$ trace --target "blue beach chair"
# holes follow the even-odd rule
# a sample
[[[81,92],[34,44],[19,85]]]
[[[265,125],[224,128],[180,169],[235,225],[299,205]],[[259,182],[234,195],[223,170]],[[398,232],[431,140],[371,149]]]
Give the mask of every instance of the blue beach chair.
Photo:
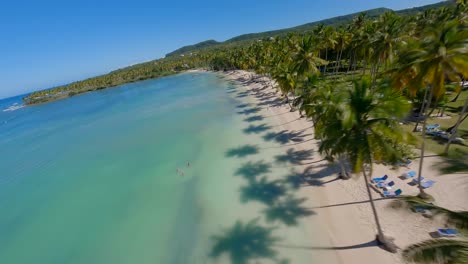
[[[450,228],[445,228],[441,229],[438,229],[437,232],[439,236],[444,237],[454,237],[458,235],[459,234],[458,230]]]
[[[429,188],[433,186],[436,182],[432,180],[429,180],[421,183],[421,187],[425,188]]]
[[[413,161],[409,159],[405,159],[407,160],[404,160],[398,163],[399,166],[402,166],[407,167],[411,165]]]
[[[412,183],[417,185],[419,180],[417,179],[419,178],[413,178],[412,181]],[[423,177],[421,177],[421,182],[423,182],[425,178]]]
[[[408,178],[412,178],[416,176],[417,175],[416,171],[410,171],[403,174],[403,176],[407,178],[408,180]]]
[[[440,125],[439,124],[436,124],[432,125],[426,126],[426,130],[430,131],[433,130],[434,130],[440,127]]]
[[[370,181],[373,183],[378,183],[383,182],[388,179],[388,175],[384,175],[383,177],[374,178]]]
[[[398,189],[394,192],[384,191],[383,193],[384,197],[394,197],[398,196],[402,194],[402,190],[400,189]]]
[[[385,190],[389,190],[396,184],[394,183],[396,182],[392,181],[387,183],[385,182],[381,182],[376,185],[377,187],[387,189]]]

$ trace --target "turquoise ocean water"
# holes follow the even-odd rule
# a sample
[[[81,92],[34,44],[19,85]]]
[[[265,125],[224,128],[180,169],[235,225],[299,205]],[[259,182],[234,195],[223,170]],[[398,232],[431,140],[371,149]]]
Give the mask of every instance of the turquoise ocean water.
[[[283,252],[272,245],[278,226],[292,226],[278,221],[267,221],[263,213],[272,200],[288,192],[289,185],[279,182],[280,176],[288,174],[289,170],[278,166],[273,172],[269,165],[259,169],[259,174],[269,172],[269,177],[262,181],[244,179],[239,169],[247,163],[268,164],[280,151],[269,142],[263,143],[260,134],[246,132],[248,113],[243,111],[239,88],[213,73],[187,73],[90,93],[51,103],[4,111],[16,103],[21,104],[19,97],[0,101],[0,263],[10,264],[35,263],[140,263],[249,263],[254,259],[268,263],[279,263],[292,258],[311,259],[308,252]],[[295,242],[310,241],[310,232],[305,232],[300,219],[293,231],[281,231],[283,239],[294,237]]]

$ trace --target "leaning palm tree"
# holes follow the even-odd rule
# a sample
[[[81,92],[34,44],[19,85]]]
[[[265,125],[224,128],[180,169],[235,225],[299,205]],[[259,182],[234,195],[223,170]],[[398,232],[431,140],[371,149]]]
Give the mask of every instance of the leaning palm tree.
[[[443,24],[439,27],[433,28],[426,32],[422,41],[408,45],[412,48],[400,55],[400,69],[395,77],[396,85],[410,90],[410,94],[415,94],[419,90],[429,88],[428,98],[425,98],[426,104],[422,110],[423,114],[434,99],[436,101],[445,94],[445,84],[447,80],[460,83],[462,76],[468,76],[468,31],[465,25],[457,19]],[[424,159],[425,143],[426,121],[431,112],[423,118],[421,151],[418,178],[418,184],[420,192],[420,197],[428,197],[421,185],[423,163]]]
[[[346,155],[352,168],[355,173],[362,173],[377,228],[377,239],[389,250],[395,253],[396,247],[384,236],[369,185],[369,179],[372,173],[372,165],[374,161],[389,161],[394,162],[400,159],[401,155],[394,146],[406,140],[405,133],[401,132],[398,123],[398,119],[406,115],[409,105],[405,99],[397,93],[385,86],[380,85],[372,88],[371,81],[367,78],[354,82],[353,86],[344,91],[346,95],[341,97],[341,102],[337,102],[335,110],[327,109],[334,113],[337,117],[323,120],[320,133],[321,141],[319,150],[333,156]]]

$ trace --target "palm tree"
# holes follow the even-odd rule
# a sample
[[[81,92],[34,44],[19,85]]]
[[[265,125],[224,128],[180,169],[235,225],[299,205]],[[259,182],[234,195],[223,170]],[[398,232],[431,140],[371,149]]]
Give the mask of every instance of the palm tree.
[[[340,101],[326,111],[332,112],[337,118],[324,119],[321,125],[319,133],[322,140],[318,149],[333,156],[346,155],[355,173],[362,173],[377,228],[377,239],[383,243],[389,251],[395,252],[396,248],[384,236],[377,212],[368,182],[372,172],[372,165],[374,161],[396,161],[401,159],[401,154],[396,150],[395,145],[406,140],[405,134],[400,131],[397,120],[404,116],[409,108],[407,101],[397,93],[392,91],[386,86],[371,88],[371,82],[367,77],[359,81],[355,81],[353,87],[344,91],[345,96],[340,96]]]
[[[328,84],[318,86],[316,81],[315,85],[311,85],[312,89],[310,89],[309,93],[302,96],[303,101],[300,110],[304,111],[308,117],[312,119],[314,126],[314,132],[315,138],[319,139],[324,137],[324,134],[329,133],[328,131],[332,126],[341,127],[341,123],[339,121],[340,112],[338,106],[343,101],[343,97],[346,96],[343,87],[333,86]],[[333,159],[337,159],[341,170],[340,174],[342,179],[348,179],[349,177],[345,165],[347,159],[345,153],[337,152],[337,156],[332,156],[328,150],[334,147],[323,144],[321,152],[326,154],[326,156]],[[336,123],[331,123],[332,121],[336,121]]]
[[[315,39],[311,36],[305,36],[297,42],[295,46],[295,51],[293,57],[293,70],[302,78],[306,81],[310,76],[319,74],[318,66],[327,64],[326,61],[318,57],[318,53],[316,47]]]
[[[341,29],[337,31],[337,35],[336,42],[337,40],[337,45],[336,45],[338,49],[336,53],[335,72],[335,77],[339,76],[338,75],[339,69],[341,66],[341,61],[343,53],[343,52],[351,40],[351,34],[347,31],[345,29]]]
[[[373,57],[372,55],[373,65],[371,75],[375,84],[380,65],[383,64],[385,69],[388,69],[389,63],[392,63],[394,58],[396,46],[401,42],[401,31],[400,18],[393,13],[387,12],[380,16],[377,25],[377,32],[373,38],[371,45],[373,48]]]
[[[282,94],[285,98],[290,107],[290,110],[293,111],[293,107],[289,98],[289,94],[293,92],[294,92],[295,89],[297,84],[297,73],[293,71],[289,65],[281,64],[279,64],[275,70],[272,75],[273,79],[277,82],[280,90]]]
[[[444,24],[437,28],[432,28],[425,33],[425,38],[416,44],[410,49],[400,55],[401,68],[395,78],[397,86],[408,88],[411,94],[415,94],[419,89],[429,87],[429,97],[425,100],[427,102],[421,111],[424,113],[433,100],[437,101],[442,96],[445,94],[445,87],[446,79],[457,83],[461,81],[461,76],[468,76],[468,31],[457,18]],[[426,121],[429,115],[426,115],[423,120],[421,153],[418,176],[418,184],[421,197],[428,198],[428,197],[421,185],[422,169],[424,159],[425,143]]]
[[[337,43],[337,34],[334,28],[330,26],[328,26],[323,28],[320,32],[321,36],[322,46],[325,47],[325,61],[328,61],[328,49],[334,49]],[[325,64],[324,71],[325,74],[327,70],[327,64]]]

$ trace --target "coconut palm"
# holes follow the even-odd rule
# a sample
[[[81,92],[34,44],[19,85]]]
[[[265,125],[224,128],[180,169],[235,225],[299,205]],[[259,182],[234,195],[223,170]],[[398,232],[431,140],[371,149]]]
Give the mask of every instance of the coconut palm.
[[[330,26],[326,26],[328,27],[325,27],[319,32],[321,37],[322,45],[325,49],[325,61],[328,61],[328,49],[334,49],[337,43],[337,34],[334,28]],[[325,74],[327,70],[327,64],[325,64],[324,71]]]
[[[311,76],[319,73],[318,66],[327,64],[326,61],[318,57],[318,53],[317,46],[315,39],[311,36],[305,36],[301,38],[295,46],[295,51],[293,54],[293,62],[292,66],[297,75],[306,80]]]
[[[377,212],[368,182],[372,172],[372,162],[377,161],[395,161],[401,159],[401,153],[396,151],[395,144],[406,140],[405,134],[400,131],[397,121],[400,117],[404,116],[409,108],[407,101],[397,93],[392,91],[386,86],[371,88],[371,81],[366,78],[354,82],[353,87],[344,91],[345,96],[340,96],[340,102],[336,102],[335,106],[331,106],[327,111],[334,114],[336,118],[323,119],[319,132],[321,139],[319,150],[328,153],[333,156],[346,155],[355,173],[362,173],[378,232],[377,238],[386,245],[389,250],[394,251],[395,249],[389,241],[384,236]]]
[[[339,119],[341,113],[339,107],[336,107],[343,101],[343,97],[346,96],[342,87],[321,84],[320,86],[316,85],[311,85],[312,88],[310,89],[308,94],[303,96],[304,97],[301,108],[306,114],[306,115],[312,119],[314,126],[314,136],[319,139],[325,137],[324,134],[329,133],[329,129],[333,126],[340,128],[341,126]],[[333,159],[337,159],[341,170],[340,174],[342,178],[348,178],[349,174],[348,174],[345,166],[346,160],[346,154],[342,152],[337,152],[337,156],[333,156],[328,150],[334,146],[324,145],[329,142],[324,142],[321,151],[323,153],[328,157]],[[335,124],[331,122],[336,121]]]
[[[358,52],[365,47],[364,43],[360,42],[363,40],[364,33],[364,29],[366,25],[366,15],[365,13],[361,13],[353,19],[352,23],[348,26],[348,31],[352,33],[352,38],[350,44],[349,43],[350,49],[350,57],[348,69],[348,73],[351,69],[354,71],[356,70]]]
[[[421,41],[412,45],[408,51],[402,53],[400,57],[400,68],[399,73],[395,77],[397,86],[408,88],[411,94],[415,94],[418,90],[429,87],[429,97],[425,99],[426,103],[422,110],[423,114],[433,100],[437,101],[441,96],[445,94],[445,84],[447,79],[460,84],[461,76],[468,76],[468,29],[457,19],[443,24],[443,25],[437,28],[432,28],[425,33],[425,38]],[[426,124],[427,116],[423,120],[422,130],[423,136],[418,177],[418,184],[421,197],[428,197],[421,185],[422,166],[424,161]]]
[[[289,104],[291,111],[293,111],[293,107],[289,98],[290,93],[293,93],[296,87],[297,83],[297,73],[293,71],[291,66],[286,64],[279,64],[275,70],[272,76],[274,80],[278,83],[279,88],[282,94],[285,98],[287,103]]]
[[[391,62],[392,64],[394,57],[395,53],[395,49],[397,45],[401,43],[401,31],[400,18],[393,13],[387,12],[379,17],[377,24],[377,32],[373,38],[371,45],[373,48],[373,54],[372,58],[373,64],[371,74],[375,83],[380,66],[383,64],[386,70]]]
[[[341,61],[344,50],[346,49],[351,40],[351,35],[347,30],[343,29],[339,29],[337,32],[337,36],[336,41],[337,42],[336,46],[338,49],[336,53],[335,70],[335,76],[337,77],[339,70],[341,66]]]

